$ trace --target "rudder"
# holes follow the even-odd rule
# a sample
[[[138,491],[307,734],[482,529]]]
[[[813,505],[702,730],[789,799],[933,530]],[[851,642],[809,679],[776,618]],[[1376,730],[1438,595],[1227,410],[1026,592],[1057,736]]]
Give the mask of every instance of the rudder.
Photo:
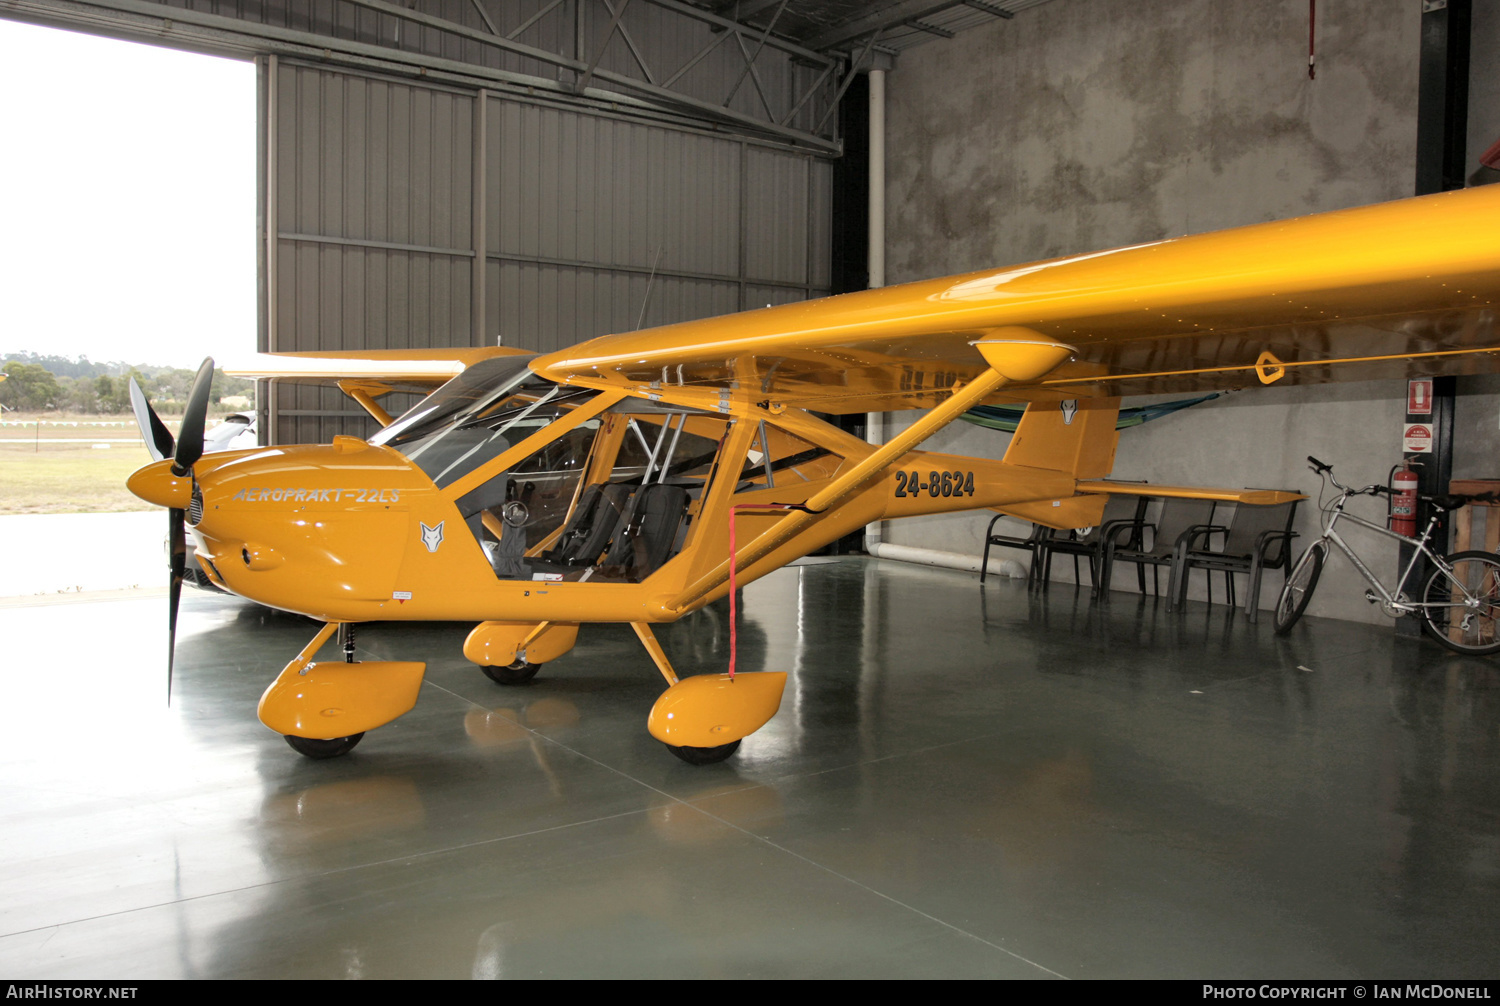
[[[1104,478],[1112,469],[1119,434],[1116,427],[1119,413],[1120,397],[1071,399],[1062,401],[1033,401],[1028,404],[1004,457],[1004,463],[1065,473],[1077,478]]]

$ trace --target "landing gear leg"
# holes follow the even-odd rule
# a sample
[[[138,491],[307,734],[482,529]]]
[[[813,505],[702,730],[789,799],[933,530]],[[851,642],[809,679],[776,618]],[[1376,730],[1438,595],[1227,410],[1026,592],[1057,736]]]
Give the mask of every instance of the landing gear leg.
[[[737,738],[724,744],[703,747],[675,745],[663,740],[664,744],[671,753],[688,764],[699,766],[721,762],[734,755],[740,746],[741,740]],[[633,629],[670,687],[668,691],[679,684],[679,679],[647,623],[631,623]]]
[[[261,697],[257,713],[262,723],[285,738],[288,745],[307,758],[326,759],[346,754],[359,743],[365,732],[390,722],[415,706],[425,669],[423,662],[355,661],[354,626],[329,621],[286,667]],[[315,663],[312,659],[337,631],[344,660]]]

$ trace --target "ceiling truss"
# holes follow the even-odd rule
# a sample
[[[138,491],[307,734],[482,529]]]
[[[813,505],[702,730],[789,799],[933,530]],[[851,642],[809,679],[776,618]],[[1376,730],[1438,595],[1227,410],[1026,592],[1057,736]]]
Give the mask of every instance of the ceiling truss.
[[[244,56],[267,53],[539,96],[765,139],[827,154],[840,152],[837,106],[856,72],[892,58],[901,49],[1004,18],[1047,0],[696,0],[466,0],[322,0],[317,4],[288,0],[0,0],[0,16],[204,51]]]

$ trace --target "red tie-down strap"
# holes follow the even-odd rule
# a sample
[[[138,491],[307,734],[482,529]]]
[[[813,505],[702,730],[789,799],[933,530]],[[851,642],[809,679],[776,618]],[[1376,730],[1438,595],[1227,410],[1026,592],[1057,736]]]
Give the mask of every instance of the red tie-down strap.
[[[1497,140],[1480,158],[1480,163],[1486,167],[1493,169],[1500,170],[1500,140]]]
[[[728,666],[728,676],[732,681],[735,675],[737,651],[737,618],[736,557],[737,553],[735,517],[743,510],[778,511],[782,512],[795,510],[810,513],[814,512],[804,505],[798,504],[770,503],[745,503],[731,506],[729,521],[729,576],[730,630],[730,650]]]
[[[1315,32],[1316,10],[1316,0],[1309,0],[1309,40],[1308,71],[1309,79],[1315,79],[1316,74],[1315,55]]]

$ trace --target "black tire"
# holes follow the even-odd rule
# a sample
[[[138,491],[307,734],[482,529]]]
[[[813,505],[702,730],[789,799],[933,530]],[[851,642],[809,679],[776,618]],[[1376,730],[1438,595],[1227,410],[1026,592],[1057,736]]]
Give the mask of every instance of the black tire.
[[[519,660],[509,665],[500,666],[492,665],[485,665],[481,667],[483,673],[493,681],[501,685],[510,686],[525,684],[533,679],[543,665],[539,663],[529,663],[523,660]]]
[[[666,745],[669,751],[688,764],[697,766],[713,764],[724,761],[735,753],[741,744],[740,739],[726,744],[712,747],[699,747]]]
[[[344,755],[354,748],[364,736],[364,731],[356,734],[340,738],[324,739],[305,738],[293,735],[284,735],[285,740],[293,749],[303,756],[314,759],[326,759]]]
[[[1500,555],[1477,550],[1455,553],[1444,558],[1453,569],[1455,578],[1475,597],[1477,606],[1422,608],[1423,627],[1439,642],[1451,649],[1463,654],[1488,654],[1500,651]],[[1424,587],[1422,598],[1423,604],[1447,604],[1453,592],[1452,580],[1439,568],[1434,571]]]
[[[1279,596],[1274,611],[1274,629],[1276,635],[1286,635],[1302,616],[1310,601],[1320,576],[1324,561],[1325,549],[1320,543],[1313,543],[1293,567]]]

